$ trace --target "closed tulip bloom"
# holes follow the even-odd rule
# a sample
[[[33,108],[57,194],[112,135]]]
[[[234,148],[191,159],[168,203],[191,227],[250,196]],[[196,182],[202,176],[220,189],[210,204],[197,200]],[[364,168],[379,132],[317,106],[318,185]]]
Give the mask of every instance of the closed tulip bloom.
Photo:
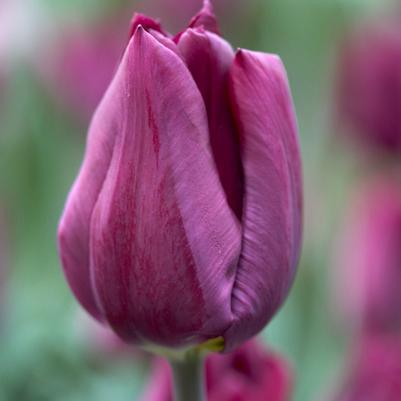
[[[206,377],[207,401],[287,401],[291,399],[293,383],[292,371],[287,361],[271,351],[265,349],[263,345],[253,340],[244,344],[232,353],[226,355],[212,354],[206,358]],[[152,374],[141,401],[172,401],[172,380],[170,368],[163,359],[156,359]]]
[[[377,336],[369,336],[356,345],[356,352],[352,355],[352,359],[347,370],[346,375],[338,393],[330,399],[337,401],[397,401],[401,399],[401,342],[399,337]]]
[[[397,331],[401,329],[401,194],[400,183],[394,179],[380,177],[366,184],[356,195],[346,216],[344,227],[340,234],[341,238],[337,252],[336,270],[339,271],[337,293],[340,295],[338,301],[344,316],[347,318],[347,323],[352,326],[356,325],[364,330],[381,331]]]
[[[339,106],[340,116],[348,129],[348,133],[355,138],[357,143],[364,146],[368,150],[389,152],[398,154],[401,150],[401,121],[400,117],[401,101],[401,32],[399,20],[367,25],[348,36],[342,51],[340,60],[339,83]]]
[[[217,33],[217,25],[210,4],[206,1],[204,8],[192,20],[189,28],[175,37],[166,34],[157,22],[137,14],[132,21],[132,35],[115,76],[94,116],[89,132],[85,158],[77,179],[69,195],[59,227],[59,248],[66,277],[75,295],[87,311],[99,320],[107,323],[123,340],[135,343],[177,347],[188,346],[219,337],[224,338],[227,351],[259,332],[272,317],[286,297],[293,279],[300,251],[301,229],[301,172],[295,115],[284,68],[278,56],[242,50],[235,52]]]

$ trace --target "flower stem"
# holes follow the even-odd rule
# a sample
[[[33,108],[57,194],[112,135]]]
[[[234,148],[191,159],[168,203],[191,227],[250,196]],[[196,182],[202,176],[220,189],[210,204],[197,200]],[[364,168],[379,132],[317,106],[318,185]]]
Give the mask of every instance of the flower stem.
[[[204,401],[205,399],[203,366],[204,362],[202,357],[196,354],[191,354],[186,356],[183,360],[170,360],[171,368],[172,366],[174,389],[174,401]]]

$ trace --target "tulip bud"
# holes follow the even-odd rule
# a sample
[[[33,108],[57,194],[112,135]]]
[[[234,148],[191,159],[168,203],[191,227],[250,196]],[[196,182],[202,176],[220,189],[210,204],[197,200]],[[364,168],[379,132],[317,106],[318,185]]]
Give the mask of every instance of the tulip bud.
[[[401,399],[401,343],[400,338],[383,336],[375,337],[370,336],[365,338],[357,345],[357,349],[349,366],[338,393],[330,399],[337,401],[397,401]]]
[[[237,349],[232,353],[223,355],[211,354],[206,358],[206,377],[207,401],[229,401],[233,400],[240,401],[290,401],[292,390],[292,372],[286,360],[266,349],[260,344],[255,341],[250,341]],[[172,378],[169,366],[163,359],[156,359],[151,377],[141,401],[172,401]]]
[[[342,231],[337,252],[336,268],[340,269],[337,292],[340,308],[350,325],[356,325],[360,328],[374,331],[401,330],[401,194],[400,183],[389,178],[377,178],[360,190],[353,201],[345,219],[345,225]]]
[[[301,169],[295,116],[285,70],[278,56],[242,50],[234,54],[230,45],[216,34],[217,26],[210,4],[206,1],[203,9],[191,22],[190,27],[174,38],[165,33],[157,22],[137,14],[132,23],[133,34],[114,78],[94,116],[89,132],[85,158],[77,179],[69,195],[59,227],[59,248],[66,277],[77,299],[98,320],[107,322],[120,337],[129,342],[176,347],[192,346],[222,336],[228,351],[259,332],[273,316],[286,297],[294,276],[300,251],[301,229]]]
[[[354,136],[358,143],[370,150],[379,150],[396,153],[401,152],[401,121],[400,117],[401,101],[401,32],[399,20],[395,24],[391,22],[363,27],[348,37],[341,54],[340,63],[338,96],[340,117],[345,123],[348,133]]]

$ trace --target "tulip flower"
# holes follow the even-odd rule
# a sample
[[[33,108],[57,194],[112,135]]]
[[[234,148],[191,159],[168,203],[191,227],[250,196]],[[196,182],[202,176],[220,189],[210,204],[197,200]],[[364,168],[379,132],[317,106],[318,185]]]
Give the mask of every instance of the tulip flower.
[[[400,182],[394,179],[381,177],[368,182],[356,195],[346,216],[344,227],[341,231],[339,245],[336,251],[336,270],[340,272],[337,277],[340,309],[350,325],[357,325],[358,329],[377,332],[390,331],[397,331],[401,329],[401,189]]]
[[[240,401],[290,401],[292,390],[292,372],[287,361],[253,340],[246,343],[233,352],[225,355],[211,354],[206,358],[206,377],[207,401],[229,401],[233,400]],[[150,380],[141,399],[143,401],[172,401],[172,376],[168,365],[163,359],[156,359]]]
[[[348,133],[356,139],[358,143],[371,151],[381,151],[398,154],[401,150],[401,121],[400,117],[401,101],[401,31],[399,22],[386,21],[380,24],[364,26],[348,37],[342,50],[340,62],[338,97],[340,118],[344,121]]]
[[[95,318],[106,323],[125,341],[138,344],[177,348],[190,347],[215,339],[225,351],[231,350],[260,331],[285,300],[293,280],[300,252],[301,230],[301,168],[295,115],[285,70],[278,56],[245,50],[234,51],[218,34],[218,27],[210,4],[206,1],[202,10],[192,20],[188,29],[174,37],[166,33],[158,22],[142,15],[135,15],[132,22],[132,34],[118,69],[92,120],[83,164],[68,198],[59,227],[59,248],[66,277],[72,290],[84,308]]]
[[[397,401],[401,399],[401,342],[399,337],[378,336],[370,337],[365,338],[357,345],[357,349],[347,370],[344,381],[337,394],[330,399],[337,401]]]

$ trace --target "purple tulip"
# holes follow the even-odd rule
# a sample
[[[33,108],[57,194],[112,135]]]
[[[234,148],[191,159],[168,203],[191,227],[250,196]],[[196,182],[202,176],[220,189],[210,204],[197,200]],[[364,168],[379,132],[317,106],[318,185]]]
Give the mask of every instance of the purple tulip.
[[[250,341],[240,347],[232,353],[223,355],[211,354],[206,360],[206,377],[207,401],[288,401],[291,396],[293,384],[292,372],[286,360],[270,351],[265,349],[262,345],[255,341]],[[172,401],[172,380],[170,368],[166,361],[160,359],[156,359],[150,380],[141,401]]]
[[[401,399],[401,341],[399,336],[392,337],[386,336],[373,337],[369,336],[361,341],[357,346],[357,350],[354,355],[347,372],[344,381],[338,394],[330,399],[337,401],[397,401]]]
[[[349,323],[365,330],[376,331],[401,330],[401,187],[398,181],[383,177],[369,182],[357,195],[351,206],[346,218],[337,253],[336,267],[340,270],[338,284],[339,304]]]
[[[164,32],[157,22],[138,14],[132,21],[132,36],[115,76],[94,116],[89,132],[86,154],[78,177],[68,198],[59,228],[59,247],[66,277],[75,295],[90,314],[109,325],[125,341],[179,347],[223,336],[227,351],[260,331],[272,317],[286,297],[294,276],[300,251],[302,191],[300,159],[295,115],[284,67],[278,56],[242,50],[234,53],[230,45],[217,34],[217,25],[209,2],[204,7],[192,20],[189,28],[173,38]]]
[[[370,150],[380,150],[397,153],[401,151],[401,120],[400,116],[401,104],[401,31],[399,21],[395,25],[391,22],[363,27],[348,38],[341,54],[339,77],[339,108],[340,116],[344,121],[350,135],[354,135],[357,142]]]

